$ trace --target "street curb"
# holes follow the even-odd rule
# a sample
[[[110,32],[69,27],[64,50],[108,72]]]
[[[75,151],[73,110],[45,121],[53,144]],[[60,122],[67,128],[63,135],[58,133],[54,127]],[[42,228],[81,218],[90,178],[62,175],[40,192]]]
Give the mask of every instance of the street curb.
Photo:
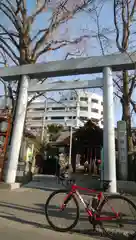
[[[14,183],[10,184],[2,182],[0,182],[0,189],[4,190],[2,189],[6,190],[10,190],[19,189],[21,185],[20,183]]]
[[[100,239],[100,237],[103,237],[104,239],[107,238],[109,239],[109,235],[108,237],[106,234],[105,235],[101,229],[100,229],[95,232],[91,231],[93,230],[87,229],[89,230],[82,230],[76,231],[76,230],[74,231],[75,233],[89,236],[92,235],[90,236],[96,237]],[[111,234],[112,232],[112,237],[114,237],[121,240],[124,240],[124,237],[129,237],[129,232],[125,231],[120,232],[114,229],[106,229],[107,231],[107,233]]]
[[[136,182],[130,181],[117,181],[117,188],[119,192],[123,192],[132,194],[136,194]]]
[[[83,176],[85,175],[79,176],[78,175],[74,178],[76,178],[76,183],[82,187],[90,188],[91,189],[95,189],[99,191],[101,191],[102,190],[101,185],[101,181],[95,178],[91,178],[91,176]],[[125,193],[129,194],[136,195],[136,182],[132,181],[124,181],[118,180],[117,183],[117,192],[121,193]],[[48,181],[53,182],[57,181],[55,176],[45,175],[36,175],[34,176],[33,177],[33,182],[42,182],[42,181],[46,183],[46,185]]]

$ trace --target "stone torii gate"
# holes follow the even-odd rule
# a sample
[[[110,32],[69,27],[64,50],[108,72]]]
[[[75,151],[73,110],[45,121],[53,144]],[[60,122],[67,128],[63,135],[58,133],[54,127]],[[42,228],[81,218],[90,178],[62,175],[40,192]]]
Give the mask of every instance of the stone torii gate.
[[[16,80],[21,81],[21,86],[18,99],[17,105],[17,109],[15,118],[14,129],[11,141],[7,170],[5,178],[5,183],[14,183],[15,181],[18,162],[19,153],[20,149],[27,106],[28,89],[30,92],[39,91],[46,91],[46,83],[44,90],[42,85],[38,85],[32,88],[32,82],[29,90],[29,83],[30,79],[42,78],[63,76],[83,74],[103,73],[103,79],[96,79],[94,83],[94,81],[86,81],[86,86],[91,87],[103,87],[104,114],[104,176],[104,180],[108,180],[111,181],[110,192],[116,192],[116,169],[115,146],[114,121],[113,104],[113,90],[112,71],[131,70],[135,69],[136,54],[127,54],[116,54],[104,56],[82,58],[59,61],[50,62],[45,64],[32,64],[12,67],[6,68],[0,68],[0,77],[7,81],[11,81]],[[81,84],[81,88],[84,86]]]

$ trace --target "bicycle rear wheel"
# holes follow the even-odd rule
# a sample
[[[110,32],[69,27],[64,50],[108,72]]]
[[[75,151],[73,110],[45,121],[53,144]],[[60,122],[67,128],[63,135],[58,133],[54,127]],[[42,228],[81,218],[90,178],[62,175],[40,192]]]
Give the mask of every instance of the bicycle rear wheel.
[[[75,227],[78,222],[79,218],[79,205],[77,200],[75,196],[73,195],[71,195],[71,196],[64,209],[65,210],[61,210],[61,207],[63,203],[64,205],[64,200],[68,193],[67,190],[58,190],[54,192],[53,192],[48,198],[45,205],[45,215],[48,222],[51,227],[56,231],[65,232],[69,231]]]
[[[111,217],[115,216],[115,212],[118,213],[120,213],[120,217],[118,219],[106,220],[105,222],[105,220],[101,222],[100,226],[104,233],[109,237],[116,240],[125,239],[135,239],[136,235],[136,207],[134,203],[129,199],[123,196],[119,195],[110,195],[112,196],[107,196],[103,202],[101,204],[99,208],[99,211],[100,217]]]

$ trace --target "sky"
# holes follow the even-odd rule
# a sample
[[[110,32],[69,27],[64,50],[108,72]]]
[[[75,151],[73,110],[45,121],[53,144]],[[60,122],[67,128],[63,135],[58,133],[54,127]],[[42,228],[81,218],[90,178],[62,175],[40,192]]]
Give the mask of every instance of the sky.
[[[91,56],[96,56],[101,55],[101,53],[100,46],[98,40],[93,36],[96,35],[97,30],[96,26],[95,15],[85,13],[82,12],[76,16],[66,24],[61,27],[55,37],[58,39],[60,37],[68,39],[72,39],[83,34],[89,34],[92,36],[89,40],[85,40],[82,44],[80,44],[77,46],[73,46],[62,48],[61,49],[57,51],[51,52],[43,56],[39,59],[40,62],[44,62],[64,59],[64,56],[65,58],[67,52],[71,51],[72,52],[78,49],[79,50],[84,50],[82,57]],[[105,0],[105,4],[103,9],[101,10],[100,19],[100,26],[103,30],[105,33],[107,29],[113,29],[113,16],[112,1]],[[52,13],[52,12],[49,8],[49,11],[43,14],[39,17],[37,19],[32,30],[33,34],[37,29],[45,27],[47,26],[45,26],[48,22]],[[102,74],[97,75],[92,74],[94,75],[83,75],[77,76],[63,77],[55,79],[53,80],[69,80],[69,81],[74,79],[89,80],[94,78],[98,76],[102,76]],[[114,107],[115,125],[118,120],[121,120],[121,107],[120,103],[116,98],[114,101]],[[107,54],[117,52],[116,46],[115,45],[115,41],[113,41],[113,37],[111,33],[111,43],[108,49],[105,45],[106,52]],[[27,1],[28,3],[28,7],[29,11],[35,8],[34,3],[36,1]],[[90,89],[89,91],[98,93],[98,94],[102,95],[102,90],[98,89]],[[52,92],[51,97],[58,97],[58,95]],[[3,94],[3,88],[0,87],[0,94]]]

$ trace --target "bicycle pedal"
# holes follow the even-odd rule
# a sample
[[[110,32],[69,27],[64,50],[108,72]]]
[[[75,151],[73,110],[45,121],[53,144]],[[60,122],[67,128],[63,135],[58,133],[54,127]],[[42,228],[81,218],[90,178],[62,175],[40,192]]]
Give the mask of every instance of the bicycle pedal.
[[[88,218],[91,225],[92,224],[93,226],[94,222],[94,221],[93,217],[89,216]]]
[[[93,232],[96,232],[96,224],[93,224]]]
[[[123,224],[119,224],[119,227],[122,228],[125,226]]]

